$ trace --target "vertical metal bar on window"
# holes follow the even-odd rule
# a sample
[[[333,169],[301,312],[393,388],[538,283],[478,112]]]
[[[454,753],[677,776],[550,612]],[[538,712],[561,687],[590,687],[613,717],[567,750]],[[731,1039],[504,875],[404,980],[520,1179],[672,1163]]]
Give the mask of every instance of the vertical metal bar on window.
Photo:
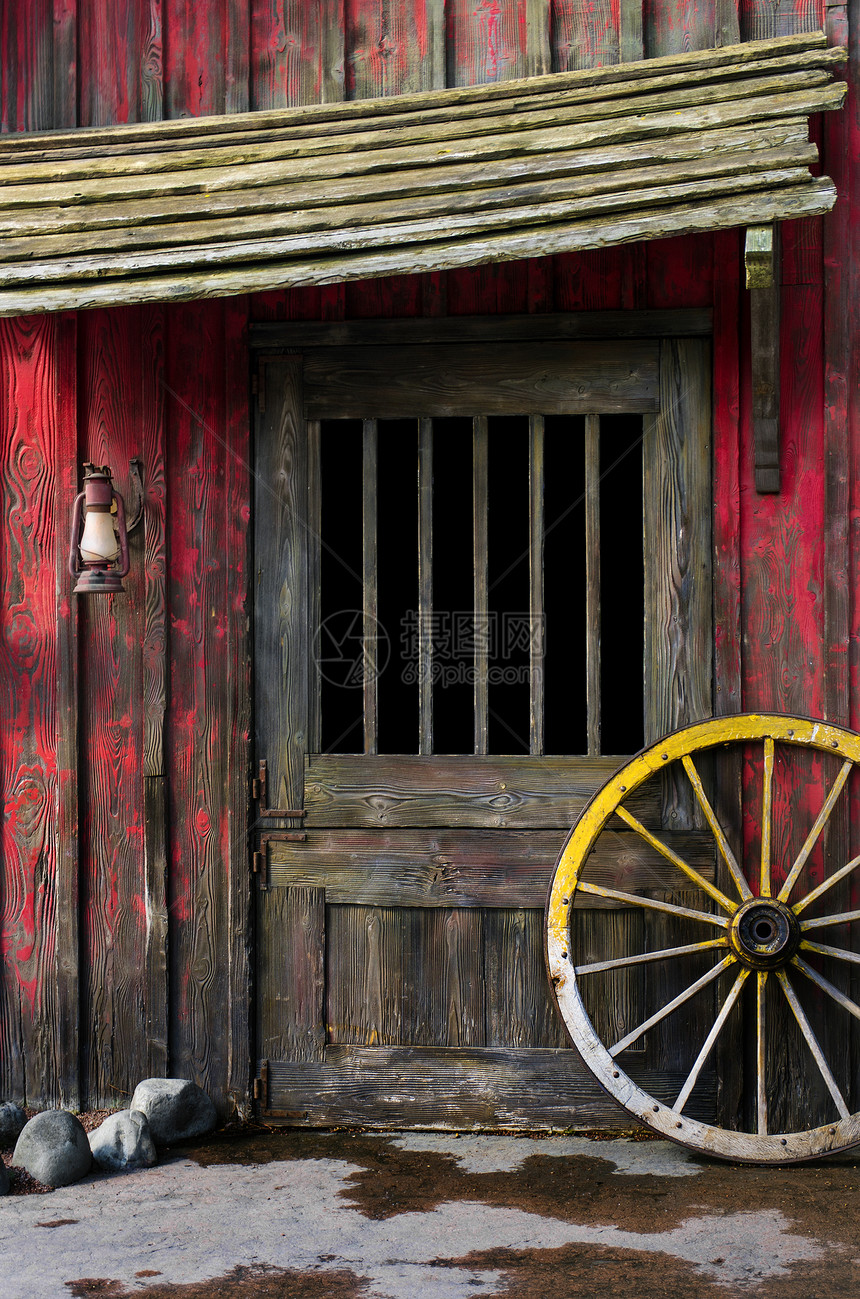
[[[530,754],[542,755],[544,746],[544,573],[543,569],[544,537],[544,416],[531,416],[529,420],[529,508],[530,660],[529,672],[530,692]]]
[[[587,742],[589,755],[598,755],[601,751],[601,714],[600,709],[601,687],[600,632],[600,467],[599,444],[600,420],[598,415],[587,415],[585,419],[585,535],[586,577],[586,638],[587,718]]]
[[[321,680],[318,660],[321,613],[321,425],[319,420],[308,420],[306,426],[308,449],[308,523],[307,533],[308,555],[308,596],[311,643],[313,648],[309,657],[308,752],[319,752],[321,748]]]
[[[433,464],[433,428],[431,419],[419,419],[418,424],[418,576],[419,598],[418,622],[419,658],[419,754],[431,754],[433,745],[432,704],[432,674],[433,664],[432,619],[433,592],[432,585],[432,486]]]
[[[488,750],[488,687],[487,682],[489,661],[488,566],[488,422],[486,417],[474,417],[473,422],[473,553],[474,639],[474,750],[476,754],[486,754]]]
[[[378,697],[377,686],[378,664],[377,511],[378,426],[376,419],[363,420],[362,534],[363,638],[363,681],[364,753],[372,754],[378,753]]]

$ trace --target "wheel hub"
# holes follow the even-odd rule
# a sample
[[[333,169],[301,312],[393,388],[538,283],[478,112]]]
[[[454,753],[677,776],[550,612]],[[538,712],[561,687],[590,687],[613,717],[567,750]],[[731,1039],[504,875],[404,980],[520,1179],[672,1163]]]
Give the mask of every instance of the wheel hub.
[[[749,967],[756,969],[776,969],[788,963],[798,950],[801,938],[800,927],[794,912],[783,903],[774,899],[755,898],[740,906],[732,919],[729,932],[730,943],[739,960]]]

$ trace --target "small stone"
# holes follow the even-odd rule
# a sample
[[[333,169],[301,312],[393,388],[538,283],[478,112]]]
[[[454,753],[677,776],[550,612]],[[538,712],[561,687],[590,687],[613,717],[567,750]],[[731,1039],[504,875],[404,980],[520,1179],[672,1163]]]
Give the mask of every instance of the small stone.
[[[27,1121],[26,1115],[21,1107],[12,1102],[0,1103],[0,1147],[5,1148],[14,1146]]]
[[[199,1086],[187,1080],[151,1078],[139,1083],[131,1100],[131,1109],[142,1111],[147,1117],[152,1138],[157,1145],[165,1145],[205,1134],[213,1130],[217,1123],[217,1113],[211,1099]]]
[[[90,1171],[92,1160],[87,1134],[78,1119],[70,1112],[57,1110],[42,1112],[27,1122],[18,1139],[13,1156],[13,1164],[22,1167],[36,1180],[51,1187],[66,1186],[81,1179]]]
[[[99,1168],[114,1171],[148,1167],[156,1163],[157,1157],[147,1118],[144,1113],[136,1110],[124,1110],[107,1117],[99,1127],[89,1133],[89,1142],[94,1162]]]
[[[0,1159],[0,1196],[4,1196],[9,1193],[11,1185],[11,1180],[7,1169],[4,1163]]]

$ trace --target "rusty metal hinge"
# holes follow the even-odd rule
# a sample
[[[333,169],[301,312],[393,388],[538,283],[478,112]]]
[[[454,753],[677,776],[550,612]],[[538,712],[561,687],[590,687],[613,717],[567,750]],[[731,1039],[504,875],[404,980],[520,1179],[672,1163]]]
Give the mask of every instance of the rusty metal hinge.
[[[266,832],[260,836],[260,848],[252,852],[252,873],[257,877],[261,891],[267,891],[269,887],[268,876],[268,843],[273,842],[306,842],[308,837],[306,831],[286,831],[282,830]]]
[[[271,817],[288,818],[303,818],[305,814],[304,809],[280,808],[271,808],[267,806],[268,794],[267,761],[264,759],[259,762],[258,776],[252,779],[251,786],[252,799],[258,802],[258,817],[263,818]]]
[[[261,1063],[260,1076],[254,1079],[253,1086],[253,1099],[261,1104],[263,1109],[268,1108],[269,1084],[269,1065],[267,1059]]]

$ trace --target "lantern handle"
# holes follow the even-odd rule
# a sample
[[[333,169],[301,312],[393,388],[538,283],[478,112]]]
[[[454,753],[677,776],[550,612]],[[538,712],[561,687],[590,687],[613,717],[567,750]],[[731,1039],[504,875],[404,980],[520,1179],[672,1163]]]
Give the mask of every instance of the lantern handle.
[[[122,578],[128,575],[130,564],[127,536],[128,532],[124,499],[120,493],[114,491],[114,497],[117,507],[117,528],[120,552],[120,566],[116,571],[115,576]]]
[[[76,497],[73,504],[73,510],[70,546],[68,564],[70,574],[74,578],[78,578],[82,571],[78,562],[78,544],[80,540],[82,515],[85,493],[81,492]]]
[[[130,535],[142,521],[144,509],[143,465],[140,458],[136,457],[129,460],[130,484],[130,497],[129,520],[126,525],[126,534]]]

